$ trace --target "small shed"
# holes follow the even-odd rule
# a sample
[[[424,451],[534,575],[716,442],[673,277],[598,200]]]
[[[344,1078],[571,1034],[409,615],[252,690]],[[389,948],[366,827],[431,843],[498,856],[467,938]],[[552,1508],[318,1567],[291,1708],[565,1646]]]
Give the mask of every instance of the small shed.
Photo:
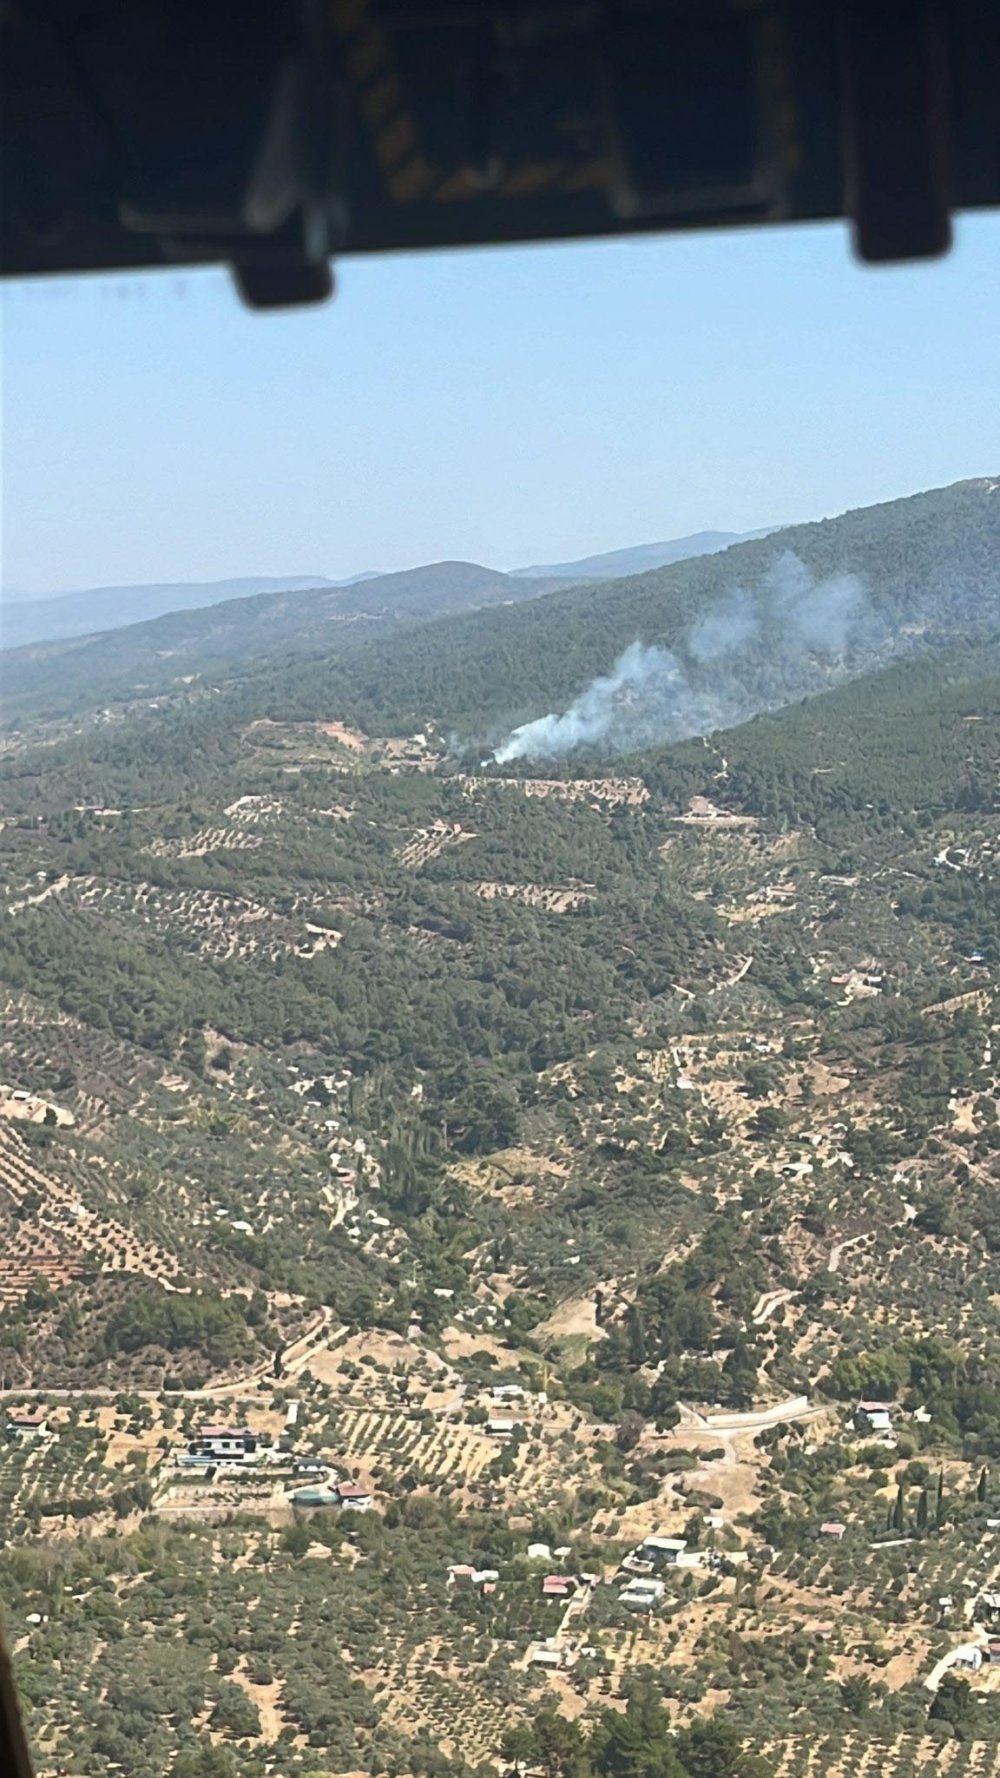
[[[619,1603],[631,1609],[652,1610],[662,1603],[665,1593],[665,1585],[661,1580],[636,1578],[628,1583],[618,1595]]]
[[[472,1564],[451,1564],[447,1571],[447,1580],[449,1585],[473,1585],[476,1571]]]
[[[546,1597],[558,1597],[563,1598],[571,1596],[575,1589],[575,1582],[572,1577],[552,1574],[544,1577],[542,1583],[542,1594]]]

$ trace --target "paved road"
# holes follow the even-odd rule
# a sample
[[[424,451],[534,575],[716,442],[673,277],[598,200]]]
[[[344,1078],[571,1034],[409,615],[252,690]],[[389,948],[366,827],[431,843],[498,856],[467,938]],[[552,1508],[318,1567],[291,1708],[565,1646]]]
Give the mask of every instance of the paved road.
[[[769,1427],[813,1418],[823,1411],[820,1407],[810,1405],[807,1396],[796,1396],[771,1406],[742,1413],[719,1412],[703,1415],[691,1409],[682,1407],[680,1421],[674,1431],[679,1433],[705,1435],[717,1432],[743,1433],[759,1431]]]

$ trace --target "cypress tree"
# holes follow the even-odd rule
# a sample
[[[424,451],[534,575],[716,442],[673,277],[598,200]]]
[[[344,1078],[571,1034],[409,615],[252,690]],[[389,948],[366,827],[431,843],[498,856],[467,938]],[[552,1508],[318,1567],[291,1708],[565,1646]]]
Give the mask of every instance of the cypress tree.
[[[900,1482],[892,1515],[892,1527],[899,1532],[903,1531],[905,1523],[905,1495],[903,1485]]]
[[[981,1503],[985,1501],[987,1493],[987,1471],[984,1465],[981,1471],[976,1491],[976,1499]]]
[[[920,1493],[918,1500],[916,1520],[916,1527],[919,1533],[924,1533],[928,1530],[929,1514],[929,1500],[928,1491],[925,1487]]]
[[[644,1321],[641,1311],[635,1303],[628,1310],[627,1326],[630,1361],[637,1366],[644,1364],[646,1359],[646,1338]]]

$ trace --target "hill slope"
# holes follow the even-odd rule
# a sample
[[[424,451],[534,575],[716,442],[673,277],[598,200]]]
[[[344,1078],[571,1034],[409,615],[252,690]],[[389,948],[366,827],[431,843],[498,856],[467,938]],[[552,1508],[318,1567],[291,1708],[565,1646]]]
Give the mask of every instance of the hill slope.
[[[1000,495],[995,481],[979,480],[844,514],[836,519],[792,527],[717,555],[691,560],[625,581],[555,591],[526,605],[454,617],[402,638],[358,639],[349,661],[332,656],[286,670],[278,660],[259,664],[239,690],[248,709],[261,703],[277,714],[323,715],[331,707],[375,733],[410,732],[432,717],[480,753],[516,727],[569,704],[636,641],[675,652],[681,681],[654,684],[664,713],[658,732],[664,740],[733,724],[916,652],[992,637],[1000,630]],[[642,688],[624,688],[634,708],[643,715]],[[723,628],[733,640],[729,648],[708,646]],[[643,743],[656,735],[642,732],[641,721],[633,729]]]
[[[368,580],[347,588],[265,595],[196,612],[178,613],[102,636],[17,650],[4,657],[7,720],[66,715],[137,696],[186,694],[185,687],[207,675],[246,711],[321,717],[330,707],[374,733],[411,732],[431,720],[446,728],[472,756],[506,743],[503,757],[558,757],[567,727],[581,743],[611,751],[726,727],[915,652],[989,638],[1000,629],[1000,483],[980,479],[781,531],[630,578],[564,588],[466,563],[443,563]],[[557,747],[511,747],[522,727],[569,708],[572,722],[556,724]],[[588,692],[579,724],[577,704],[593,680],[612,676],[599,692],[612,716],[595,724]]]
[[[150,621],[68,641],[41,642],[7,652],[3,661],[8,708],[24,708],[46,697],[64,708],[129,694],[138,684],[156,690],[191,673],[220,672],[261,655],[316,650],[342,644],[352,628],[393,625],[500,602],[533,599],[546,590],[546,581],[516,581],[495,570],[467,562],[442,562],[335,586],[330,584],[233,597],[205,608],[173,610]]]

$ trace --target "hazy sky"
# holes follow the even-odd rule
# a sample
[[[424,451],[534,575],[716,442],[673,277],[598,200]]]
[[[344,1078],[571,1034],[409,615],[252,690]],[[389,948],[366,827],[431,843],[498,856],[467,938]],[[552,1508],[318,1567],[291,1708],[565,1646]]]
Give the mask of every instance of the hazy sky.
[[[10,593],[251,574],[346,574],[459,556],[507,568],[713,528],[737,530],[822,515],[977,474],[1000,473],[1000,217],[961,220],[955,252],[933,266],[872,271],[854,265],[840,226],[345,262],[332,306],[285,317],[245,313],[222,272],[40,282],[8,287],[4,299],[3,584]]]

